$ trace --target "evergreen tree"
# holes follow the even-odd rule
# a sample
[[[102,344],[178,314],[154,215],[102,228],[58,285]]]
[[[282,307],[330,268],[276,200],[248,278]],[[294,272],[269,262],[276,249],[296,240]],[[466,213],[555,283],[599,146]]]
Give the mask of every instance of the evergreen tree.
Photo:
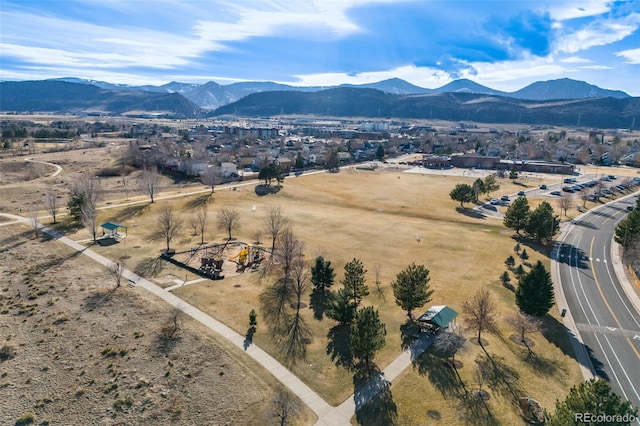
[[[484,182],[484,186],[485,192],[488,196],[492,192],[496,191],[500,188],[500,184],[498,183],[497,182],[495,176],[491,175],[489,175],[485,177]]]
[[[514,271],[514,273],[519,280],[525,273],[524,267],[521,263]]]
[[[354,322],[351,326],[351,349],[354,356],[362,361],[367,367],[378,351],[384,347],[385,343],[386,329],[385,324],[380,321],[378,311],[374,310],[372,306],[368,306],[356,313]]]
[[[518,287],[515,293],[516,303],[523,313],[540,317],[545,316],[554,304],[554,293],[553,284],[550,273],[547,271],[541,261],[538,261],[529,272],[523,275],[519,278]]]
[[[551,415],[546,414],[548,426],[561,426],[577,424],[595,424],[595,422],[584,418],[585,414],[592,415],[612,416],[614,422],[606,424],[629,425],[638,415],[638,409],[633,407],[630,401],[622,401],[620,397],[612,391],[608,382],[603,379],[591,379],[576,386],[572,387],[564,401],[556,400],[555,412]]]
[[[621,245],[625,248],[627,248],[629,242],[634,241],[639,234],[640,236],[640,210],[635,210],[631,212],[623,219],[619,222],[615,230],[614,240]]]
[[[300,152],[296,155],[295,166],[296,169],[300,169],[304,168],[305,161],[304,158]]]
[[[529,256],[525,248],[520,254],[520,259],[523,259],[521,260],[525,261],[530,258],[529,257]]]
[[[384,148],[382,145],[378,145],[378,147],[376,151],[376,158],[381,160],[382,159],[384,158],[385,154]]]
[[[362,262],[358,259],[354,258],[351,262],[347,263],[344,268],[345,269],[344,278],[341,282],[348,295],[355,310],[358,306],[363,298],[369,294],[368,288],[365,283],[365,273],[367,272],[364,268]]]
[[[429,283],[429,270],[423,265],[417,265],[413,263],[404,270],[397,274],[396,279],[392,284],[392,286],[397,305],[407,312],[409,319],[413,321],[412,310],[423,306],[431,300],[431,296],[434,291],[430,289]]]
[[[484,182],[481,178],[477,178],[473,185],[474,197],[474,201],[478,201],[479,197],[487,192],[484,184]]]
[[[510,255],[504,262],[506,266],[510,269],[512,269],[515,265],[515,261],[514,257]]]
[[[83,206],[87,203],[87,198],[84,192],[79,192],[71,195],[68,201],[67,206],[69,210],[69,215],[74,221],[79,222],[81,219],[81,214]]]
[[[515,163],[512,169],[509,174],[509,179],[513,180],[515,182],[518,178],[519,175],[516,168]]]
[[[527,223],[530,212],[528,201],[525,197],[518,197],[507,209],[504,216],[503,223],[507,227],[515,230],[517,234],[520,234],[520,230],[524,229]]]
[[[355,314],[355,309],[350,300],[349,294],[344,288],[334,292],[330,293],[330,297],[328,301],[324,312],[327,317],[336,321],[342,324],[349,324],[353,321]]]
[[[322,256],[317,256],[315,266],[312,267],[311,270],[312,275],[311,280],[315,287],[315,291],[322,292],[326,291],[333,285],[335,277],[335,273],[330,261],[325,261]]]
[[[463,207],[465,202],[472,202],[475,198],[475,194],[474,190],[469,184],[456,184],[456,185],[449,195],[452,200],[460,202],[460,206]]]
[[[557,216],[554,216],[552,207],[548,202],[544,201],[531,212],[525,225],[525,232],[532,237],[535,237],[539,243],[543,239],[551,239],[559,230],[559,220]]]
[[[507,271],[504,271],[502,275],[500,277],[501,284],[504,285],[508,284],[511,280],[511,279]]]

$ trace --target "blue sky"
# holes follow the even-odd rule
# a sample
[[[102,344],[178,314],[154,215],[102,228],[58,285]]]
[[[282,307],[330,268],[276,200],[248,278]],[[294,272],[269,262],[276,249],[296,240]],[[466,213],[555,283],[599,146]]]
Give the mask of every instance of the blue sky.
[[[237,81],[272,81],[296,85],[335,85],[345,83],[361,84],[397,77],[422,87],[435,88],[459,78],[466,78],[499,90],[514,91],[535,81],[568,78],[586,81],[604,88],[623,90],[634,96],[640,96],[640,1],[560,0],[539,1],[421,0],[410,1],[388,0],[233,0],[1,0],[0,5],[0,80],[19,80],[76,77],[126,84],[163,84],[172,81],[202,83],[210,81],[226,84]]]

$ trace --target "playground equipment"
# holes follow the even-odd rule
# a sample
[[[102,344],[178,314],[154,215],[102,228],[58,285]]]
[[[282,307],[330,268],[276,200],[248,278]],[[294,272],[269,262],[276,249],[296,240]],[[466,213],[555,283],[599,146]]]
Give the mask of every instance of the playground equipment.
[[[239,253],[234,256],[230,257],[229,260],[235,262],[238,266],[238,271],[244,271],[246,268],[257,269],[257,268],[262,260],[262,251],[261,247],[248,245],[242,248]],[[237,258],[237,261],[233,260]]]
[[[216,259],[212,257],[204,257],[204,255],[201,259],[201,263],[200,270],[208,276],[213,279],[221,279],[225,277],[221,274],[223,267],[223,259]]]

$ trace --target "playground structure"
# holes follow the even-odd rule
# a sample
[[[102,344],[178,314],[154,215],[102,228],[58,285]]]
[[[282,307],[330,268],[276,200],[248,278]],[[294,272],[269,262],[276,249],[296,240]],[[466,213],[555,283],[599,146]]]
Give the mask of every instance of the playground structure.
[[[260,266],[261,262],[265,259],[265,254],[269,252],[265,249],[256,245],[251,245],[241,242],[232,242],[228,241],[222,245],[218,243],[193,247],[188,250],[171,253],[166,253],[162,256],[167,260],[174,264],[199,275],[211,279],[216,280],[224,278],[223,271],[227,271],[227,274],[242,273],[248,269],[255,272]],[[191,265],[196,262],[198,257],[200,258],[199,266]],[[235,264],[235,271],[231,264],[231,263]]]
[[[237,272],[243,272],[248,268],[255,270],[259,268],[260,264],[263,259],[263,251],[265,250],[258,246],[246,245],[241,249],[239,253],[235,255],[230,257],[229,260],[237,264]],[[236,261],[233,259],[239,259]]]

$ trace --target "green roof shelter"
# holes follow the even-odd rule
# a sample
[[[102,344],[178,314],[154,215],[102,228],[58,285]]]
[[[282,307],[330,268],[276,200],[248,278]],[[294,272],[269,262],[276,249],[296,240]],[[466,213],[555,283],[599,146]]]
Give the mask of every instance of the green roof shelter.
[[[101,225],[100,225],[103,230],[103,235],[105,234],[105,230],[110,232],[112,238],[122,237],[122,235],[118,233],[118,229],[120,228],[124,228],[125,232],[125,238],[128,234],[127,233],[127,227],[124,225],[113,222],[106,222]]]
[[[458,315],[459,313],[445,305],[441,305],[439,306],[433,306],[428,309],[425,313],[418,318],[418,322],[428,327],[435,328],[446,328]]]

